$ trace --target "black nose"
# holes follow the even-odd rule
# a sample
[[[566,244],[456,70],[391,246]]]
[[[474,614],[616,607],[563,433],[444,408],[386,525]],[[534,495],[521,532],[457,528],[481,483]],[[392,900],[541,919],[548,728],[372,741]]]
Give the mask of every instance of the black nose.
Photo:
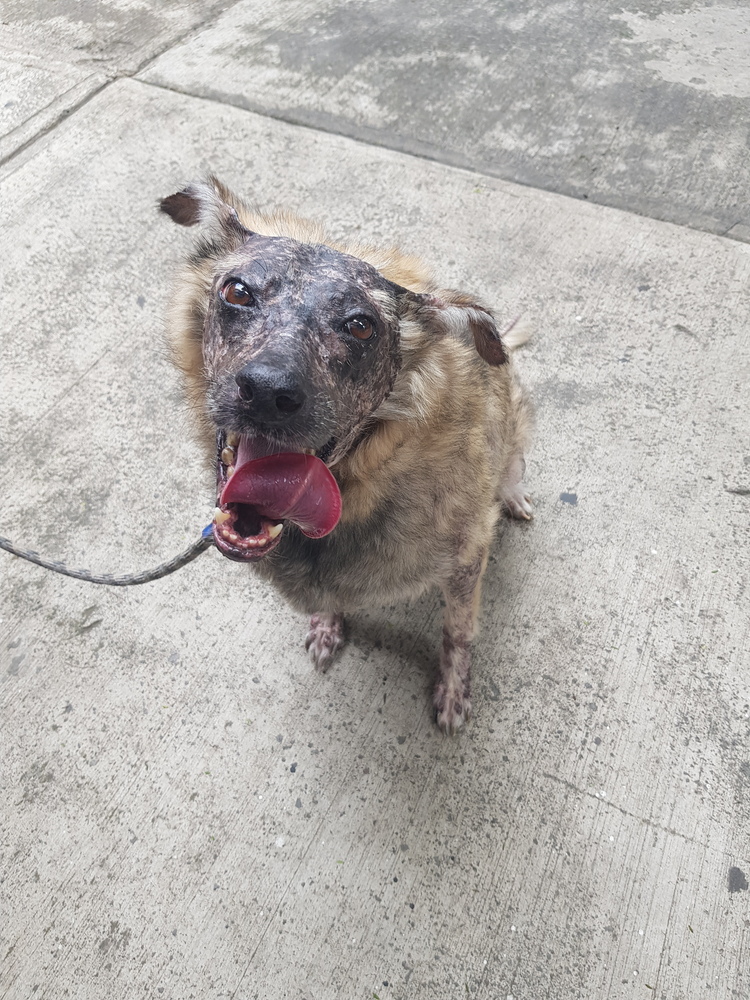
[[[280,425],[286,422],[303,408],[306,395],[297,376],[284,368],[262,363],[250,362],[236,374],[235,379],[238,386],[238,395],[248,407],[256,418],[270,424]]]

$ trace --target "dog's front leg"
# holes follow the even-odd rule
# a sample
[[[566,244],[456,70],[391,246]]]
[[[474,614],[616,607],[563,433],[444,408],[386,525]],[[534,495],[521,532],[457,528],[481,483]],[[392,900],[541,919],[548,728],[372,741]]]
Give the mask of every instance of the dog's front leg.
[[[447,734],[455,733],[471,716],[471,644],[475,634],[481,593],[481,582],[487,561],[487,550],[479,553],[473,561],[467,564],[459,564],[443,588],[445,603],[443,637],[439,668],[439,676],[435,687],[433,700],[437,725]]]
[[[318,613],[313,615],[310,620],[310,628],[305,640],[305,647],[316,669],[321,672],[326,672],[333,661],[338,651],[345,644],[343,614],[335,613]]]
[[[500,493],[500,499],[511,518],[530,521],[533,516],[533,509],[530,496],[527,492],[522,482],[526,465],[523,455],[519,452],[514,455],[510,463],[506,475],[506,481]]]

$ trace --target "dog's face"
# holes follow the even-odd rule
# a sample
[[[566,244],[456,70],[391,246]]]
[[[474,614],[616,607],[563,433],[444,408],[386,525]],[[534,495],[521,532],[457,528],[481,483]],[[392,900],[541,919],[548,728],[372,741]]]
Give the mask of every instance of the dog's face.
[[[397,384],[403,353],[419,351],[445,336],[473,341],[479,355],[490,365],[504,364],[508,358],[490,313],[467,297],[452,293],[443,298],[411,292],[388,280],[368,262],[325,245],[255,234],[242,225],[231,194],[215,178],[165,198],[159,207],[180,225],[202,224],[205,233],[192,259],[188,287],[178,290],[181,323],[189,332],[190,359],[182,366],[191,380],[195,397],[216,433],[217,495],[214,536],[218,549],[231,558],[247,561],[262,558],[275,548],[288,521],[310,537],[321,538],[335,528],[341,513],[341,494],[329,468],[360,442],[373,416],[397,385],[387,405],[395,412],[419,412],[419,401],[408,378]]]
[[[312,537],[320,537],[334,528],[341,513],[340,490],[325,464],[348,451],[392,388],[400,366],[399,313],[406,291],[388,281],[367,262],[321,245],[304,244],[290,238],[262,236],[243,230],[235,213],[214,208],[214,227],[223,242],[205,245],[210,252],[212,276],[203,310],[202,346],[206,409],[217,433],[217,508],[214,533],[218,548],[228,557],[243,560],[261,559],[278,545],[285,521],[291,521]],[[164,201],[173,218],[189,210],[189,190]],[[199,201],[195,212],[187,221],[198,221]]]
[[[398,290],[367,263],[323,246],[310,246],[287,238],[252,236],[217,266],[205,321],[203,347],[209,413],[218,429],[267,440],[283,450],[310,450],[327,458],[336,446],[340,446],[381,403],[392,387],[399,367]]]

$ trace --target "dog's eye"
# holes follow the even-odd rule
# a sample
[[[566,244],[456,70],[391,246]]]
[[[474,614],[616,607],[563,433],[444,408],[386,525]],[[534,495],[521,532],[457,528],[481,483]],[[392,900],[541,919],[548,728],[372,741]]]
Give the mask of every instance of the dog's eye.
[[[253,296],[251,292],[243,282],[235,280],[226,283],[221,290],[221,296],[227,303],[237,306],[248,306],[253,304]]]
[[[348,320],[345,324],[345,329],[353,336],[361,340],[368,340],[374,335],[374,327],[371,321],[366,316],[358,316]]]

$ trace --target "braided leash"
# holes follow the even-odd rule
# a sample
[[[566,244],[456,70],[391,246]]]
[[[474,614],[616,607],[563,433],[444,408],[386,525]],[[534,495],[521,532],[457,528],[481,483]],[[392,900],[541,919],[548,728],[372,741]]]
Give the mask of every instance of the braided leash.
[[[172,573],[186,565],[207,549],[213,545],[212,525],[208,525],[203,531],[199,540],[181,553],[151,570],[138,573],[120,575],[104,574],[95,574],[87,570],[72,569],[59,561],[46,559],[33,550],[24,550],[17,547],[6,538],[0,536],[0,547],[14,555],[57,573],[96,584],[115,586],[132,586],[154,581]]]

